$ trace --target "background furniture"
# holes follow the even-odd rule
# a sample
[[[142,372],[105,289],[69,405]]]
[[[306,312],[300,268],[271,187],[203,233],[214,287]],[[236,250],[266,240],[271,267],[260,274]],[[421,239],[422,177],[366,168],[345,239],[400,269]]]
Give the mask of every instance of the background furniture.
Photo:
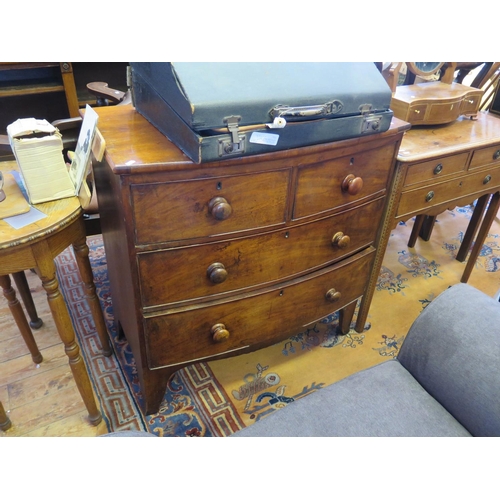
[[[498,302],[467,284],[458,284],[448,289],[430,303],[415,321],[406,336],[397,358],[357,373],[292,403],[234,435],[235,437],[308,436],[398,436],[402,437],[425,436],[500,436],[500,336],[497,328],[500,323],[500,308]]]
[[[407,124],[396,119],[388,132],[343,141],[198,165],[193,163],[162,134],[131,107],[126,106],[98,107],[99,127],[107,146],[104,163],[94,166],[103,239],[106,251],[116,325],[127,337],[134,355],[143,394],[145,413],[157,412],[168,380],[177,369],[201,359],[208,360],[248,352],[270,344],[337,310],[341,311],[341,329],[348,333],[357,300],[363,294],[375,254],[379,226],[399,144]]]
[[[98,105],[96,96],[87,87],[88,82],[105,80],[115,90],[127,92],[127,62],[34,62],[27,62],[17,63],[0,63],[0,134],[6,134],[6,127],[16,119],[31,117],[45,119],[51,122],[56,120],[79,116],[79,109],[88,104],[92,106]]]
[[[391,231],[400,221],[405,221],[416,216],[416,220],[409,243],[410,248],[414,245],[426,216],[436,216],[445,210],[467,205],[479,198],[478,207],[470,224],[459,257],[464,261],[475,233],[481,222],[481,226],[473,250],[463,273],[462,282],[467,281],[492,220],[498,207],[498,195],[493,198],[485,216],[487,197],[498,192],[500,188],[500,119],[480,111],[476,120],[470,120],[462,117],[452,124],[437,127],[413,128],[405,134],[398,153],[396,171],[391,188],[390,204],[383,222],[382,234],[371,279],[362,301],[357,319],[356,330],[361,333],[365,324],[372,295],[377,281],[381,263]]]
[[[14,229],[4,221],[0,220],[0,274],[2,287],[17,324],[33,355],[37,355],[32,335],[14,291],[11,287],[8,275],[31,268],[35,268],[47,293],[48,302],[59,334],[65,345],[65,348],[76,383],[89,413],[90,422],[96,426],[102,419],[95,402],[87,372],[77,344],[68,310],[59,289],[53,258],[72,244],[82,279],[85,284],[85,292],[101,342],[104,355],[110,356],[111,348],[99,301],[97,297],[88,255],[85,230],[80,203],[78,197],[72,197],[37,205],[36,208],[48,216],[35,223],[19,229]],[[17,168],[14,163],[11,168]]]

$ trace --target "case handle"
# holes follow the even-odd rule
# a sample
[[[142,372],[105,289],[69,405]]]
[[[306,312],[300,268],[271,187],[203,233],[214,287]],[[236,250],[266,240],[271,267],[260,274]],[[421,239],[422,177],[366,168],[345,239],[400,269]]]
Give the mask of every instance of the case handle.
[[[272,118],[283,117],[301,119],[301,118],[306,119],[311,117],[324,116],[339,113],[343,108],[343,103],[338,100],[334,100],[324,104],[317,105],[299,106],[277,105],[271,109],[270,114]]]

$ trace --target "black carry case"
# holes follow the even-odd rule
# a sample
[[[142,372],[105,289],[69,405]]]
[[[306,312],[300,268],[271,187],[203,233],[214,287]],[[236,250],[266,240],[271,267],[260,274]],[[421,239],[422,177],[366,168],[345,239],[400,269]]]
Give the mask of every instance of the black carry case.
[[[133,105],[141,114],[173,142],[193,161],[197,163],[288,149],[388,131],[393,114],[390,109],[391,91],[374,63],[131,63]]]

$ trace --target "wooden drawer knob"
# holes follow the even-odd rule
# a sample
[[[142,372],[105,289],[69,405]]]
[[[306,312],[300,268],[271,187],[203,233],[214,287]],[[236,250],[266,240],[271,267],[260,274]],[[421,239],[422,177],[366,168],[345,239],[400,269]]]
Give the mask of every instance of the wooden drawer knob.
[[[212,263],[207,269],[207,275],[211,282],[216,284],[221,283],[225,281],[228,275],[227,271],[222,263]]]
[[[434,191],[431,191],[426,195],[425,200],[426,202],[430,202],[434,197],[435,194]]]
[[[495,160],[495,161],[499,159],[500,157],[500,150],[497,150],[493,155],[493,160]]]
[[[217,220],[225,220],[229,218],[232,212],[232,208],[225,198],[221,197],[215,197],[209,202],[208,209],[210,214]]]
[[[212,326],[211,331],[213,340],[218,343],[226,341],[229,338],[230,334],[226,328],[224,324],[220,323]]]
[[[437,175],[441,173],[443,169],[443,166],[440,162],[434,169],[434,174]]]
[[[327,291],[325,296],[327,300],[331,302],[335,302],[339,300],[341,297],[341,293],[333,288]]]
[[[485,185],[489,183],[490,182],[492,178],[491,175],[487,175],[483,180],[483,184]]]
[[[350,237],[342,232],[338,232],[333,236],[332,241],[332,245],[337,247],[341,249],[347,248],[350,244]]]
[[[348,174],[342,182],[341,187],[342,191],[346,192],[351,195],[355,195],[359,193],[363,186],[363,179],[352,174]]]

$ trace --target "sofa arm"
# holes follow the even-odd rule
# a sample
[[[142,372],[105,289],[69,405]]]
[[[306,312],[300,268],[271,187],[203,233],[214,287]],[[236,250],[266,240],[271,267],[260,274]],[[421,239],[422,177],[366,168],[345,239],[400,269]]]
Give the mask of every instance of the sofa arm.
[[[415,321],[409,331],[398,356],[400,363],[410,372],[429,394],[437,400],[474,436],[500,436],[500,303],[485,294],[466,284],[458,284],[448,289],[431,302]]]

